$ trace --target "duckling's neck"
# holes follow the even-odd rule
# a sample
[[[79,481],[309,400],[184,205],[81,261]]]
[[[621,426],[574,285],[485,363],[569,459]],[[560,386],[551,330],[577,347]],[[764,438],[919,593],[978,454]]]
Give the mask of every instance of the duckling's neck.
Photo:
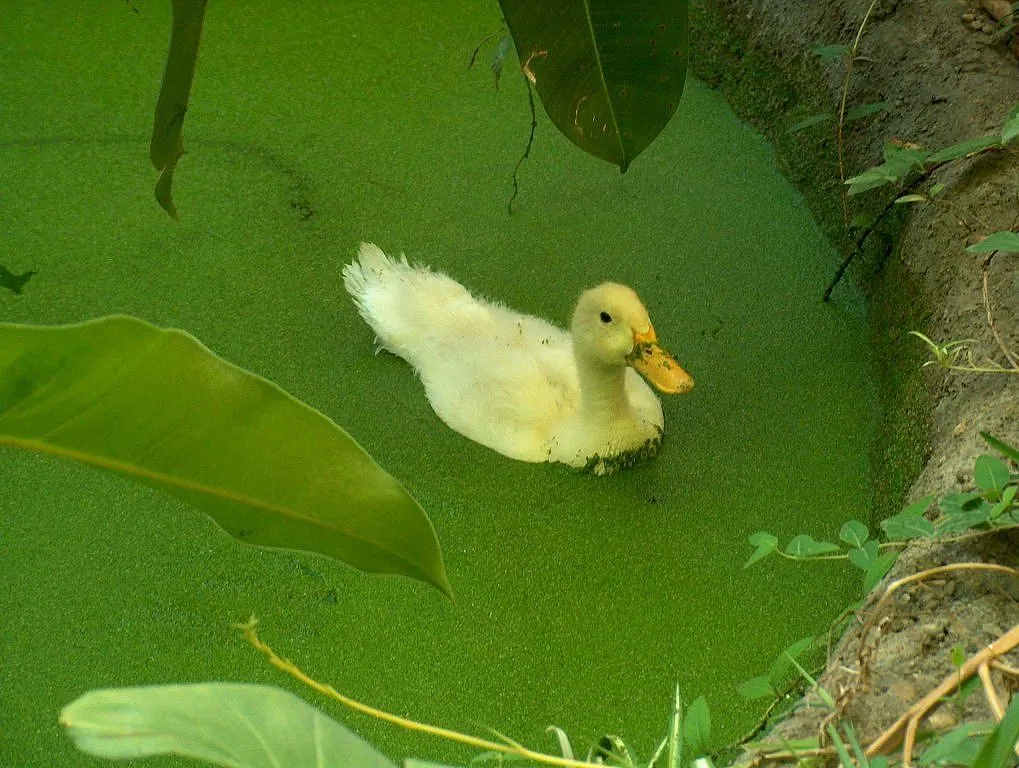
[[[580,412],[602,419],[611,420],[630,417],[630,407],[625,388],[625,367],[616,366],[608,367],[590,363],[577,365],[581,397]]]

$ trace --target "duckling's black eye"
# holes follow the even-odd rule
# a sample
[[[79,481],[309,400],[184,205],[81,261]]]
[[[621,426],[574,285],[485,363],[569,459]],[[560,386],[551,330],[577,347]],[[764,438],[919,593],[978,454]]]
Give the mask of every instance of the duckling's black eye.
[[[612,322],[612,318],[610,314],[604,311],[600,312],[600,318],[603,323],[607,324]]]

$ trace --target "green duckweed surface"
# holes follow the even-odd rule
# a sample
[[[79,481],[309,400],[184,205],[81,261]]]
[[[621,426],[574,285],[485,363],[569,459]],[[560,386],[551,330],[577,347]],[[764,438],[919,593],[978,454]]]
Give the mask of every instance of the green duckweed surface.
[[[783,181],[762,138],[734,118],[718,95],[691,81],[673,124],[624,174],[576,150],[542,115],[512,216],[506,213],[512,170],[526,142],[530,119],[523,84],[510,63],[497,91],[485,59],[470,72],[465,65],[478,40],[499,29],[498,4],[251,2],[210,5],[175,196],[183,220],[174,224],[153,203],[146,141],[169,32],[169,3],[102,3],[89,10],[62,0],[8,9],[0,35],[4,119],[0,123],[0,210],[5,242],[1,263],[15,271],[38,270],[20,297],[0,289],[0,318],[23,322],[68,323],[117,311],[189,330],[219,354],[277,382],[348,429],[429,511],[443,546],[457,602],[412,581],[367,576],[321,558],[244,547],[183,504],[97,471],[4,449],[0,544],[0,706],[4,724],[0,764],[26,767],[97,765],[73,750],[56,723],[60,707],[92,688],[178,681],[249,680],[294,687],[241,640],[231,624],[257,613],[264,637],[309,673],[362,700],[406,716],[485,735],[490,727],[530,745],[554,748],[547,725],[564,727],[580,750],[604,733],[617,733],[646,756],[663,731],[677,682],[687,700],[706,695],[720,745],[750,729],[761,711],[735,694],[739,682],[765,671],[782,646],[825,628],[859,586],[849,567],[766,562],[745,572],[746,537],[758,529],[832,539],[843,520],[870,514],[868,443],[875,411],[862,303],[846,289],[827,307],[817,300],[837,261],[796,192]],[[343,291],[340,271],[363,238],[445,271],[483,295],[565,324],[580,290],[608,278],[635,286],[651,311],[659,336],[698,381],[692,394],[666,399],[666,441],[653,462],[608,478],[511,461],[451,432],[432,414],[415,375],[397,358],[373,355],[373,339]],[[471,753],[356,717],[311,697],[392,755],[463,762]]]

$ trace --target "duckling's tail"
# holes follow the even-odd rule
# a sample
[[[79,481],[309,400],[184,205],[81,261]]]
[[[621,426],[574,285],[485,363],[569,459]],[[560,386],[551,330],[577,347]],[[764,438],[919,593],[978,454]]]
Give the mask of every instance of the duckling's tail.
[[[411,266],[403,256],[398,260],[389,258],[376,244],[361,242],[357,258],[343,268],[344,286],[353,299],[359,313],[375,333],[380,346],[416,365],[417,352],[432,341],[437,318],[441,318],[459,303],[456,299],[470,298],[465,288],[448,277],[422,266]]]

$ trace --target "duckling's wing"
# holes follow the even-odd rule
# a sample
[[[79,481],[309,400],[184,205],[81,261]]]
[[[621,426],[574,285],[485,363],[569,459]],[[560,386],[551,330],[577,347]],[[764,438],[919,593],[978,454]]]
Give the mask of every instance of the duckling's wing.
[[[375,332],[381,346],[408,361],[419,374],[433,409],[447,425],[469,438],[515,459],[544,462],[548,458],[551,436],[557,424],[576,409],[580,396],[570,338],[566,332],[541,319],[517,313],[503,306],[473,297],[462,285],[443,274],[388,258],[377,246],[362,243],[357,260],[344,268],[344,283],[363,318]]]

